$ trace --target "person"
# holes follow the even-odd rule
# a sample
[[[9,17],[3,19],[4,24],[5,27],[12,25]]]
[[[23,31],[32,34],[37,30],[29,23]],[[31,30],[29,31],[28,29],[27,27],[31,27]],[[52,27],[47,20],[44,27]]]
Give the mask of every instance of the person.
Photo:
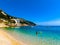
[[[38,35],[38,32],[36,30],[36,35]]]

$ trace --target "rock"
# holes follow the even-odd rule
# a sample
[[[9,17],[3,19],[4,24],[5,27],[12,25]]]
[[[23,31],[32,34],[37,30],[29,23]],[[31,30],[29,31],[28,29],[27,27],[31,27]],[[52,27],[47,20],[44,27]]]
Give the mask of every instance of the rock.
[[[11,16],[4,12],[5,11],[0,10],[0,23],[2,20],[2,24],[3,23],[7,26],[9,27],[9,26],[13,27],[12,26],[16,27],[17,26],[35,26],[36,24],[30,21],[26,20],[22,18],[19,18]],[[4,22],[5,22],[6,23],[4,23]]]

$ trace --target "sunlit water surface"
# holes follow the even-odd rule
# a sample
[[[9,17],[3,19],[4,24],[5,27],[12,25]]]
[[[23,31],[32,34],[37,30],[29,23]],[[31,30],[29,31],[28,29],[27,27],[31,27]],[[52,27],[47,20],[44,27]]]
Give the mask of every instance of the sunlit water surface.
[[[21,27],[9,28],[4,28],[9,34],[15,38],[17,39],[15,40],[21,41],[29,45],[60,45],[60,27],[58,26],[59,27],[55,26],[49,26],[51,27],[47,26],[37,26],[33,27],[25,26],[27,27],[23,26],[25,27]]]

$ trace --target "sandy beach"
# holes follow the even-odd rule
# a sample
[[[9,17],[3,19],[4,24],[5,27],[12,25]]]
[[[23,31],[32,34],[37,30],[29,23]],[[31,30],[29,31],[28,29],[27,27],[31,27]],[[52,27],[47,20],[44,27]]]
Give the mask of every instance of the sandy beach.
[[[27,45],[23,43],[19,41],[18,41],[13,37],[10,35],[5,31],[1,29],[0,30],[0,45]]]

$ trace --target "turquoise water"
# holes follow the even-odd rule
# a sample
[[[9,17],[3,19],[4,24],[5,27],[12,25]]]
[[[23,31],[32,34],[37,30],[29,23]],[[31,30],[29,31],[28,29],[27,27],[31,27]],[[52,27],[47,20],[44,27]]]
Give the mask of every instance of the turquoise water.
[[[5,28],[6,31],[11,35],[16,38],[16,40],[22,41],[23,42],[27,44],[28,45],[60,45],[60,27],[58,26],[59,27],[53,26],[48,27],[50,26],[41,26],[29,27],[25,26],[27,27],[23,27],[9,28]]]

